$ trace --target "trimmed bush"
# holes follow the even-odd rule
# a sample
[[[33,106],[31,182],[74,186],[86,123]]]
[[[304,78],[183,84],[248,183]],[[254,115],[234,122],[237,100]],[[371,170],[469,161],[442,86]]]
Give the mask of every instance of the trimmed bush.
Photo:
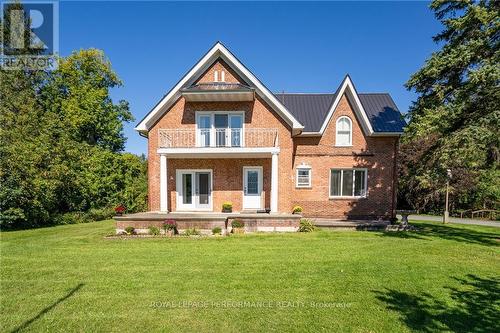
[[[236,220],[233,220],[231,224],[232,228],[243,228],[245,223],[240,220],[234,219]]]
[[[158,227],[154,226],[151,226],[147,229],[149,229],[149,234],[152,235],[159,235],[160,233],[160,229]]]
[[[301,219],[300,221],[300,225],[298,231],[301,232],[311,232],[315,230],[315,227],[311,220],[307,219]]]
[[[125,228],[125,232],[129,235],[133,235],[137,232],[135,232],[135,228],[131,226]]]
[[[212,233],[215,235],[218,235],[222,234],[222,228],[217,226],[212,229]]]
[[[298,214],[303,212],[303,208],[300,206],[294,206],[292,212],[294,214]]]

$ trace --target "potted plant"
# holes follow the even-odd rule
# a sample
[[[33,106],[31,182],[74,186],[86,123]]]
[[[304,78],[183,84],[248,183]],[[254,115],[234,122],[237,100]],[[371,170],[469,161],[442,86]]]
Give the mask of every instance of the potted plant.
[[[234,219],[231,224],[232,228],[232,230],[231,232],[236,234],[240,233],[244,233],[244,222],[240,221],[242,220]]]
[[[177,225],[176,221],[172,219],[168,219],[163,222],[163,228],[166,235],[171,236],[175,234],[177,234]]]
[[[126,211],[126,207],[122,204],[119,205],[114,208],[115,212],[116,215],[118,216],[122,216],[125,211]]]
[[[224,202],[222,206],[222,212],[227,213],[231,213],[232,211],[232,202]]]
[[[293,207],[292,213],[295,214],[301,214],[303,212],[303,208],[300,206],[297,206]]]

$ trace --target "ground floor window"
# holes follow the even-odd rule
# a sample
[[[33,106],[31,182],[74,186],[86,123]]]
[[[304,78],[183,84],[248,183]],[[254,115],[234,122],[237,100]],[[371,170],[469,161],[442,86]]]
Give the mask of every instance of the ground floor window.
[[[301,166],[297,168],[296,181],[296,187],[299,188],[306,188],[311,187],[311,168],[307,166]]]
[[[330,174],[330,197],[366,197],[367,181],[367,169],[331,169]]]

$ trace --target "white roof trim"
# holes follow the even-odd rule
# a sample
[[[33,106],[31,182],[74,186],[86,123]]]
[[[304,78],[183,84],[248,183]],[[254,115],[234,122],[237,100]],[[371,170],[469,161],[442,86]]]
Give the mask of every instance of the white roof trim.
[[[338,93],[334,102],[331,107],[319,132],[322,135],[327,127],[344,93],[346,93],[347,97],[353,102],[354,106],[354,111],[361,120],[361,126],[366,135],[369,136],[373,135],[374,133],[373,129],[365,111],[360,101],[356,91],[352,82],[349,76],[346,76]]]
[[[134,129],[145,134],[150,128],[173,103],[180,95],[180,89],[186,85],[191,83],[219,57],[226,61],[238,74],[255,86],[257,93],[276,110],[279,115],[290,125],[295,132],[300,132],[304,127],[268,89],[222,44],[218,41],[203,57],[162,99],[146,116]]]

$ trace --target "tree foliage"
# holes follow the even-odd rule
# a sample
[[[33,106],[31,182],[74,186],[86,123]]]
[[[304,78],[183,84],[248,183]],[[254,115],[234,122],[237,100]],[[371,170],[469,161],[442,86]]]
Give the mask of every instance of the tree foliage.
[[[35,227],[52,224],[65,220],[60,218],[62,214],[70,212],[85,212],[92,209],[109,208],[122,203],[131,211],[145,210],[146,200],[146,158],[122,152],[124,146],[123,123],[133,119],[126,101],[113,102],[109,94],[109,90],[122,84],[101,50],[90,49],[76,52],[61,61],[58,69],[54,71],[12,71],[0,70],[0,223],[1,228]]]
[[[410,122],[401,143],[400,193],[403,200],[418,209],[436,210],[442,207],[446,178],[446,169],[451,169],[452,202],[455,208],[497,207],[500,197],[499,145],[500,111],[500,54],[499,50],[500,30],[500,1],[461,1],[435,0],[430,6],[444,26],[444,30],[433,38],[436,42],[442,44],[441,50],[434,52],[421,69],[411,76],[406,85],[420,95],[409,111]]]

